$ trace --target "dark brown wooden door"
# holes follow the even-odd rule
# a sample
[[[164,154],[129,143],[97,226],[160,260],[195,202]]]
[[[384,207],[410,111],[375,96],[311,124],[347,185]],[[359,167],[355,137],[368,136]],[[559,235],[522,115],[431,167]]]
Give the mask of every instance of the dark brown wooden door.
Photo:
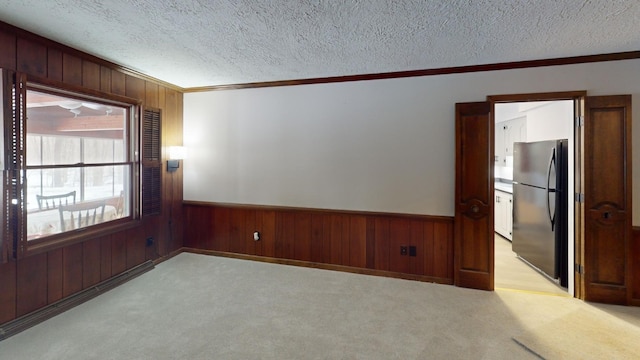
[[[494,290],[494,234],[493,197],[493,161],[494,153],[493,144],[494,125],[490,115],[490,102],[479,102],[477,103],[456,103],[456,180],[454,238],[454,282],[457,286],[487,290]]]
[[[631,179],[631,95],[609,96],[587,97],[585,101],[584,141],[584,235],[583,261],[584,273],[582,277],[584,299],[588,301],[624,304],[628,302],[629,262],[632,214]]]

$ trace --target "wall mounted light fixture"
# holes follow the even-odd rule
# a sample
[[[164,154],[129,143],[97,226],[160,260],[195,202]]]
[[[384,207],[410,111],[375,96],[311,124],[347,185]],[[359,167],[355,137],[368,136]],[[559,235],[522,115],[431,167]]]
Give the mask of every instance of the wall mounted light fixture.
[[[180,165],[180,160],[185,159],[187,155],[187,151],[185,147],[181,146],[170,146],[168,149],[169,159],[167,162],[167,172],[176,172]]]

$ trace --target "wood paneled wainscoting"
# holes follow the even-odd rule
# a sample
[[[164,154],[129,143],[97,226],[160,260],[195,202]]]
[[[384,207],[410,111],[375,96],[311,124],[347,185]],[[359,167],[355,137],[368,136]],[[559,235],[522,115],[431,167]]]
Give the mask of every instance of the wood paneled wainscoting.
[[[238,205],[214,203],[184,202],[184,242],[186,251],[272,262],[410,279],[449,284],[453,283],[453,217],[394,214],[348,211]],[[256,230],[259,234],[260,240],[253,240]]]

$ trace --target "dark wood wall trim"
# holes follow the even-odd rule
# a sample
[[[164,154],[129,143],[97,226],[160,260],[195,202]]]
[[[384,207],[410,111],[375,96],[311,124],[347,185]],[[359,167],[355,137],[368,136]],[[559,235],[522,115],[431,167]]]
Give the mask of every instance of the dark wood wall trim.
[[[184,92],[196,92],[228,90],[273,87],[303,85],[360,81],[429,76],[438,75],[492,71],[564,65],[636,59],[640,58],[640,51],[625,52],[546,59],[533,60],[487,64],[452,67],[380,73],[341,76],[318,78],[272,81],[199,87],[195,87],[183,89]]]
[[[183,206],[184,218],[184,246],[192,251],[204,251],[218,255],[232,254],[246,256],[254,259],[307,266],[329,268],[333,269],[389,276],[410,278],[449,284],[453,283],[453,221],[452,217],[297,208],[186,202]],[[260,240],[254,241],[254,231],[259,232]],[[401,248],[406,248],[406,253],[402,253]]]
[[[640,306],[640,227],[633,227],[630,248],[630,268],[629,272],[633,275],[630,278],[629,304],[635,306]]]
[[[441,221],[444,222],[450,222],[453,218],[449,216],[413,214],[401,213],[396,213],[369,211],[347,210],[329,209],[298,207],[271,205],[256,205],[232,203],[210,202],[204,202],[187,200],[183,201],[183,205],[188,206],[223,207],[236,209],[253,210],[291,211],[298,212],[327,213],[332,214],[355,215],[380,216],[385,217],[394,217],[420,219],[435,222]]]

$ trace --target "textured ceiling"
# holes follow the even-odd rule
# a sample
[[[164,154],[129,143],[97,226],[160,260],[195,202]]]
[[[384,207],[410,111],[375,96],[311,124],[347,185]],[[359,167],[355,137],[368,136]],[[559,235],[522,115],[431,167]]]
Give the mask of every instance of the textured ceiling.
[[[640,50],[640,1],[598,0],[404,0],[319,0],[313,1],[209,0],[0,0],[0,20],[182,87],[195,87],[377,73],[551,58]]]

